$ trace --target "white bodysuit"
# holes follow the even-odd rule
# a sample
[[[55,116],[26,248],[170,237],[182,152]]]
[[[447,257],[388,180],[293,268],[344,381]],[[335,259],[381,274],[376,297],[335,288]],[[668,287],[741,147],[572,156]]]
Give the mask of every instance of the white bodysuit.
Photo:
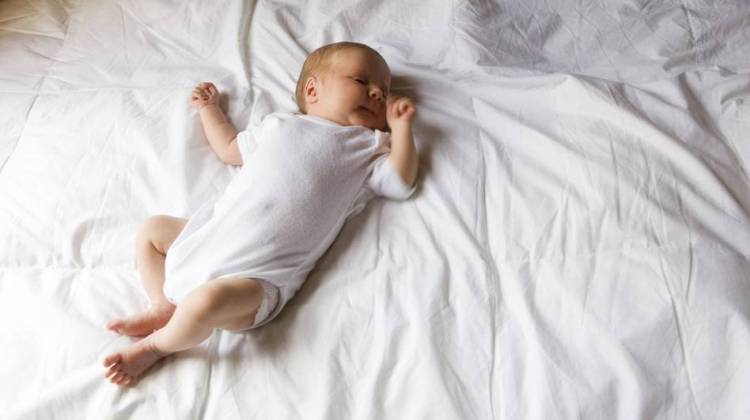
[[[267,116],[259,126],[238,134],[237,141],[244,165],[218,199],[200,207],[187,223],[168,251],[165,262],[165,294],[174,304],[180,301],[192,290],[213,278],[242,277],[259,279],[264,288],[264,297],[253,327],[263,325],[275,317],[298,290],[317,261],[331,245],[347,219],[362,210],[370,199],[377,195],[399,200],[409,198],[415,187],[409,187],[396,172],[388,158],[390,138],[388,133],[359,126],[342,126],[319,117],[297,114],[275,113]]]

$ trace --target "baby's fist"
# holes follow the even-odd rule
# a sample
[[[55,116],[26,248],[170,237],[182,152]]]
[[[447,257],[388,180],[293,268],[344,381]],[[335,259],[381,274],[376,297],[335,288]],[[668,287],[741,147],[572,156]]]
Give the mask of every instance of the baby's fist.
[[[220,94],[217,88],[211,82],[201,82],[192,90],[191,102],[194,107],[199,110],[208,105],[214,105],[218,104]]]
[[[389,96],[386,106],[387,108],[386,116],[389,127],[393,127],[400,124],[409,123],[413,120],[416,110],[413,102],[409,97]]]

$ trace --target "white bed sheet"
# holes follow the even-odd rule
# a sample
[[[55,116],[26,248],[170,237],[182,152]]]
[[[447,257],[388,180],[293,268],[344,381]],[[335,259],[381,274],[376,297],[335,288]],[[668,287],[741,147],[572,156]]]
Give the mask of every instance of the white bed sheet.
[[[748,174],[750,167],[750,6],[746,2],[424,1],[264,1],[6,0],[0,4],[0,397],[5,419],[102,418],[217,419],[249,418],[362,419],[409,418],[472,419],[742,419],[750,417],[750,192]],[[122,390],[104,380],[101,357],[130,342],[103,329],[105,321],[146,307],[133,262],[135,230],[147,216],[158,213],[186,217],[210,197],[220,193],[236,171],[214,157],[187,102],[192,85],[210,79],[226,94],[225,109],[238,127],[273,110],[294,110],[291,94],[304,55],[324,43],[347,39],[368,43],[383,53],[394,71],[394,90],[418,100],[416,135],[420,156],[420,187],[414,199],[403,203],[375,201],[348,225],[282,315],[264,328],[245,335],[217,332],[200,347],[168,358],[133,389]]]

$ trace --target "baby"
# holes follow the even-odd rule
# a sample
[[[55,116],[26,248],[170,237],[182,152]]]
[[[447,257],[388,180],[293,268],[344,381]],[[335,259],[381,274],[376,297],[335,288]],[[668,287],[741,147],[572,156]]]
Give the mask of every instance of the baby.
[[[301,113],[274,113],[265,117],[260,125],[238,133],[218,106],[220,93],[212,83],[201,83],[192,91],[192,103],[198,110],[208,143],[224,163],[243,166],[218,199],[202,206],[188,220],[161,215],[150,217],[139,229],[136,240],[136,264],[151,306],[144,312],[108,323],[106,327],[117,333],[142,338],[129,347],[104,357],[107,379],[119,385],[132,385],[150,367],[167,355],[196,346],[208,338],[215,328],[239,332],[259,327],[274,319],[298,290],[316,262],[336,238],[346,220],[363,209],[367,202],[376,195],[403,201],[412,194],[417,171],[417,155],[412,136],[415,107],[410,98],[389,96],[391,77],[387,63],[375,50],[360,43],[343,42],[320,47],[306,59],[296,86],[296,100]]]

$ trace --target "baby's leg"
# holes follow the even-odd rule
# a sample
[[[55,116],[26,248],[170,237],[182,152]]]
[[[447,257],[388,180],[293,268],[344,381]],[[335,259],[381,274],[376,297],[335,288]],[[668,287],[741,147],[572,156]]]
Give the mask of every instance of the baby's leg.
[[[144,336],[165,325],[175,311],[175,306],[169,302],[163,292],[165,259],[167,251],[184,227],[188,220],[158,214],[147,219],[139,229],[136,239],[136,262],[142,283],[150,301],[150,307],[145,311],[127,318],[111,320],[106,327],[118,333],[134,336]]]
[[[111,382],[123,385],[131,385],[151,366],[166,355],[194,347],[209,337],[215,328],[231,330],[241,330],[252,325],[262,299],[262,287],[255,279],[239,278],[232,278],[210,281],[193,290],[178,305],[172,317],[165,326],[127,349],[107,356],[104,360],[104,366],[108,368],[106,375]]]

